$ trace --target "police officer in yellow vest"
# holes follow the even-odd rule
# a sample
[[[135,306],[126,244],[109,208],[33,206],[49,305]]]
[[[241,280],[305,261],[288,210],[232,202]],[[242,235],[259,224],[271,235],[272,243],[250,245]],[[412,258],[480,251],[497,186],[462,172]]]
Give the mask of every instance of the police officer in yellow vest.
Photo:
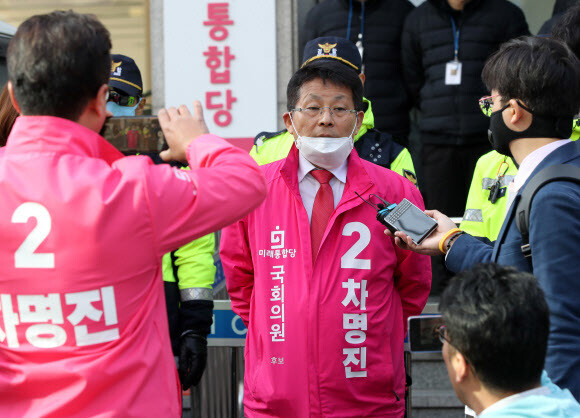
[[[370,101],[365,98],[364,101],[366,108],[361,128],[355,137],[354,147],[361,158],[390,169],[405,177],[415,184],[417,183],[414,167],[408,150],[394,141],[391,135],[374,129],[374,118]],[[357,48],[351,41],[344,38],[334,37],[321,37],[310,41],[305,45],[303,56],[303,67],[313,61],[322,59],[327,60],[337,60],[343,63],[358,73],[364,85],[364,73],[360,72],[362,59]],[[286,129],[278,132],[261,132],[255,137],[254,144],[250,154],[256,161],[260,165],[268,164],[286,157],[294,141],[293,137]]]
[[[504,220],[507,209],[507,187],[517,173],[518,168],[510,157],[502,155],[495,151],[491,151],[483,156],[477,161],[466,204],[465,212],[459,228],[471,235],[486,238],[490,241],[495,241],[499,233]],[[580,119],[575,119],[571,140],[577,140],[580,136]]]
[[[486,238],[491,241],[495,241],[499,233],[507,211],[507,187],[517,172],[517,168],[511,159],[494,151],[486,154],[479,159],[476,165],[466,204],[466,208],[460,228],[471,235]],[[568,10],[563,16],[559,18],[559,23],[552,29],[551,37],[564,43],[580,58],[580,30],[577,24],[580,11],[579,6]],[[570,139],[574,141],[580,139],[580,119],[574,119],[573,124],[573,130]]]
[[[163,257],[162,266],[171,341],[174,355],[179,357],[179,375],[184,390],[198,383],[205,369],[207,358],[207,343],[206,338],[210,331],[213,315],[213,299],[212,286],[214,282],[216,270],[213,258],[215,243],[214,234],[210,234],[194,241]],[[110,93],[107,109],[115,116],[133,116],[142,114],[145,99],[141,97],[143,86],[140,70],[132,58],[115,53],[112,57],[112,71],[109,85]],[[157,163],[161,162],[156,154],[149,156]]]
[[[213,257],[215,250],[215,234],[212,233],[193,241],[170,253],[164,254],[162,266],[169,326],[173,352],[179,359],[179,374],[181,383],[184,390],[199,383],[205,369],[207,361],[207,336],[211,330],[213,315],[213,292],[212,288],[215,278],[216,270]]]
[[[183,390],[198,384],[205,370],[207,362],[207,336],[211,331],[211,327],[213,320],[213,288],[216,272],[214,257],[216,243],[215,234],[211,233],[195,240],[170,253],[165,254],[162,261],[162,269],[171,343],[174,356],[178,357],[179,376]]]
[[[495,242],[504,221],[507,206],[507,187],[517,173],[517,167],[511,158],[500,154],[494,150],[479,158],[476,165],[467,200],[465,212],[459,228],[474,236],[483,237]]]

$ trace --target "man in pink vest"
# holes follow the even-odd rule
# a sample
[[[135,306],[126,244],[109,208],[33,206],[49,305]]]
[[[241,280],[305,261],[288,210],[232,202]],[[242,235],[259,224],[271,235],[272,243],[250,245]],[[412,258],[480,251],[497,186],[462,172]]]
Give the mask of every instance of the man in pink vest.
[[[221,256],[233,309],[247,325],[244,401],[246,417],[402,417],[404,413],[405,376],[403,358],[403,344],[408,316],[421,313],[430,291],[431,268],[428,257],[401,250],[383,232],[384,226],[376,220],[377,212],[358,197],[357,193],[366,198],[374,194],[391,203],[400,203],[405,197],[423,209],[421,194],[410,181],[390,170],[361,159],[353,148],[353,139],[363,120],[362,85],[356,72],[341,63],[321,61],[303,67],[294,74],[287,87],[288,109],[283,121],[296,140],[287,158],[262,167],[268,183],[268,195],[261,207],[222,232]],[[321,52],[331,53],[332,45],[321,45]]]
[[[191,171],[176,170],[168,165],[154,165],[147,156],[124,157],[98,134],[107,116],[106,108],[111,60],[109,32],[93,16],[64,11],[32,17],[23,23],[12,40],[8,51],[9,89],[14,106],[22,116],[17,119],[0,160],[0,228],[2,235],[0,254],[0,417],[76,416],[135,416],[176,417],[181,415],[179,382],[171,351],[161,273],[162,255],[244,216],[263,201],[266,191],[263,175],[250,156],[207,132],[199,102],[194,102],[194,116],[183,106],[160,111],[159,119],[170,148],[160,157],[190,163]]]

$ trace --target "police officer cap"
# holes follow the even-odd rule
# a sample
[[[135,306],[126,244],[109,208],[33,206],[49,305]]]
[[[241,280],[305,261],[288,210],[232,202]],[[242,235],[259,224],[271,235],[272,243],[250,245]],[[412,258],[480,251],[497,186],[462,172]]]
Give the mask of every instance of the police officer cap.
[[[301,68],[310,63],[316,60],[322,59],[337,60],[360,72],[362,60],[358,48],[350,40],[343,38],[331,36],[319,37],[306,43],[303,53],[303,61]]]
[[[140,71],[133,59],[124,55],[118,54],[111,55],[112,62],[109,86],[120,90],[131,96],[141,96],[143,87],[141,75]]]

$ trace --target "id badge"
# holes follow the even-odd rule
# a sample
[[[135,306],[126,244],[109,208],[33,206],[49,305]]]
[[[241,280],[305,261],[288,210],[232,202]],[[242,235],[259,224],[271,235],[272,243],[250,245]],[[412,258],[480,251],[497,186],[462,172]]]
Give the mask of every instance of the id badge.
[[[447,62],[446,66],[445,83],[447,85],[461,85],[461,79],[462,63],[454,60],[454,61]]]

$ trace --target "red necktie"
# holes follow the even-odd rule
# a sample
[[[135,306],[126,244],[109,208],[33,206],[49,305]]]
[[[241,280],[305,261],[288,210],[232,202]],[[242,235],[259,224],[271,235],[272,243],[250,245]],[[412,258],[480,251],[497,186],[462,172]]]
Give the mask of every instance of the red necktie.
[[[333,178],[333,174],[326,170],[322,169],[318,170],[313,170],[309,173],[320,183],[320,187],[315,197],[311,219],[311,232],[312,254],[313,263],[316,259],[318,252],[327,225],[334,208],[334,203],[333,192],[329,182]]]

